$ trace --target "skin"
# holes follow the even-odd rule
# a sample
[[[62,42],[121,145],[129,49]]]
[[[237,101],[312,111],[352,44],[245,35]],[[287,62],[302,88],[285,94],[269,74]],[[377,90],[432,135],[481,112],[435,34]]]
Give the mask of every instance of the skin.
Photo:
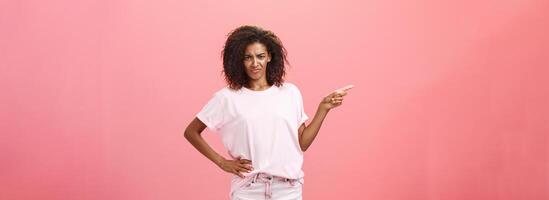
[[[244,65],[247,74],[250,79],[250,81],[246,87],[252,90],[259,91],[267,89],[270,87],[266,79],[266,68],[271,59],[271,57],[266,48],[263,44],[257,42],[247,46],[245,50],[244,59]],[[253,71],[258,69],[260,71]]]
[[[240,172],[249,172],[253,170],[250,160],[237,158],[236,160],[226,159],[213,150],[209,144],[202,138],[201,133],[206,128],[205,124],[195,117],[187,127],[184,133],[185,138],[202,154],[226,172],[234,174],[242,178],[245,178]],[[335,90],[321,100],[319,104],[316,112],[311,122],[308,126],[304,123],[299,127],[298,132],[299,141],[301,149],[304,153],[309,148],[317,135],[324,120],[331,109],[342,105],[344,96],[346,96],[348,90],[354,87],[353,84],[345,87]],[[272,59],[266,48],[263,44],[257,42],[247,46],[243,63],[247,74],[250,80],[246,88],[257,91],[265,90],[271,87],[266,80],[266,70],[267,64]]]

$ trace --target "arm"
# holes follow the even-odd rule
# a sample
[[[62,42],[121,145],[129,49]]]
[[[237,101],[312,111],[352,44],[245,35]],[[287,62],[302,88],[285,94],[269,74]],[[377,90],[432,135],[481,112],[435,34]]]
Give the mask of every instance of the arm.
[[[206,128],[206,125],[197,118],[195,117],[191,123],[187,127],[184,132],[184,136],[198,151],[225,171],[231,173],[235,174],[243,178],[245,177],[239,172],[249,172],[252,167],[247,165],[252,163],[250,160],[243,159],[235,160],[227,160],[212,149],[201,136],[201,132]]]
[[[327,96],[323,98],[317,109],[317,110],[309,126],[306,126],[304,122],[298,130],[299,141],[301,149],[304,153],[308,149],[316,137],[324,120],[331,109],[342,105],[343,98],[347,93],[346,91],[354,87],[352,84],[343,88],[336,90]]]
[[[192,122],[188,125],[186,129],[185,128],[184,136],[199,152],[205,156],[210,160],[216,164],[219,165],[219,164],[224,158],[212,149],[201,136],[202,131],[206,128],[206,125],[196,118],[194,118]]]
[[[304,122],[299,129],[299,140],[301,149],[304,153],[307,150],[314,140],[319,131],[322,124],[329,111],[329,109],[325,109],[320,106],[319,106],[309,126],[306,126]]]

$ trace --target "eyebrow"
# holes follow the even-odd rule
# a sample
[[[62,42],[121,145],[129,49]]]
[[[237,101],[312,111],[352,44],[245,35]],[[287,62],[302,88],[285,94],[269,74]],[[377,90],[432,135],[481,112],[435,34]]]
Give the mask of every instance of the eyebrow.
[[[262,55],[266,53],[258,53],[260,54],[256,54],[256,56]],[[250,56],[250,54],[245,54],[245,56]]]

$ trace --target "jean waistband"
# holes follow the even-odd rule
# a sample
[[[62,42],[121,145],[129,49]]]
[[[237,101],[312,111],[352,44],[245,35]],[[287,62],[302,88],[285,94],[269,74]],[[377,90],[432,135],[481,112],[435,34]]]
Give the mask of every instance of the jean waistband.
[[[276,181],[291,182],[299,180],[297,179],[292,179],[278,176],[274,176],[266,173],[259,172],[254,174],[250,177],[252,180],[252,182],[271,182]]]

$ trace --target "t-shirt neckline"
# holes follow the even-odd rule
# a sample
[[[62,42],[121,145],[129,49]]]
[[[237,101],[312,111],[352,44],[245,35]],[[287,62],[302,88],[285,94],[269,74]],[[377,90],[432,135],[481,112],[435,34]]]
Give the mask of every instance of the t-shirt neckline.
[[[242,87],[242,88],[245,93],[254,94],[265,94],[270,93],[273,89],[274,91],[275,86],[274,84],[272,85],[268,88],[264,90],[258,91],[252,90],[243,86]]]

